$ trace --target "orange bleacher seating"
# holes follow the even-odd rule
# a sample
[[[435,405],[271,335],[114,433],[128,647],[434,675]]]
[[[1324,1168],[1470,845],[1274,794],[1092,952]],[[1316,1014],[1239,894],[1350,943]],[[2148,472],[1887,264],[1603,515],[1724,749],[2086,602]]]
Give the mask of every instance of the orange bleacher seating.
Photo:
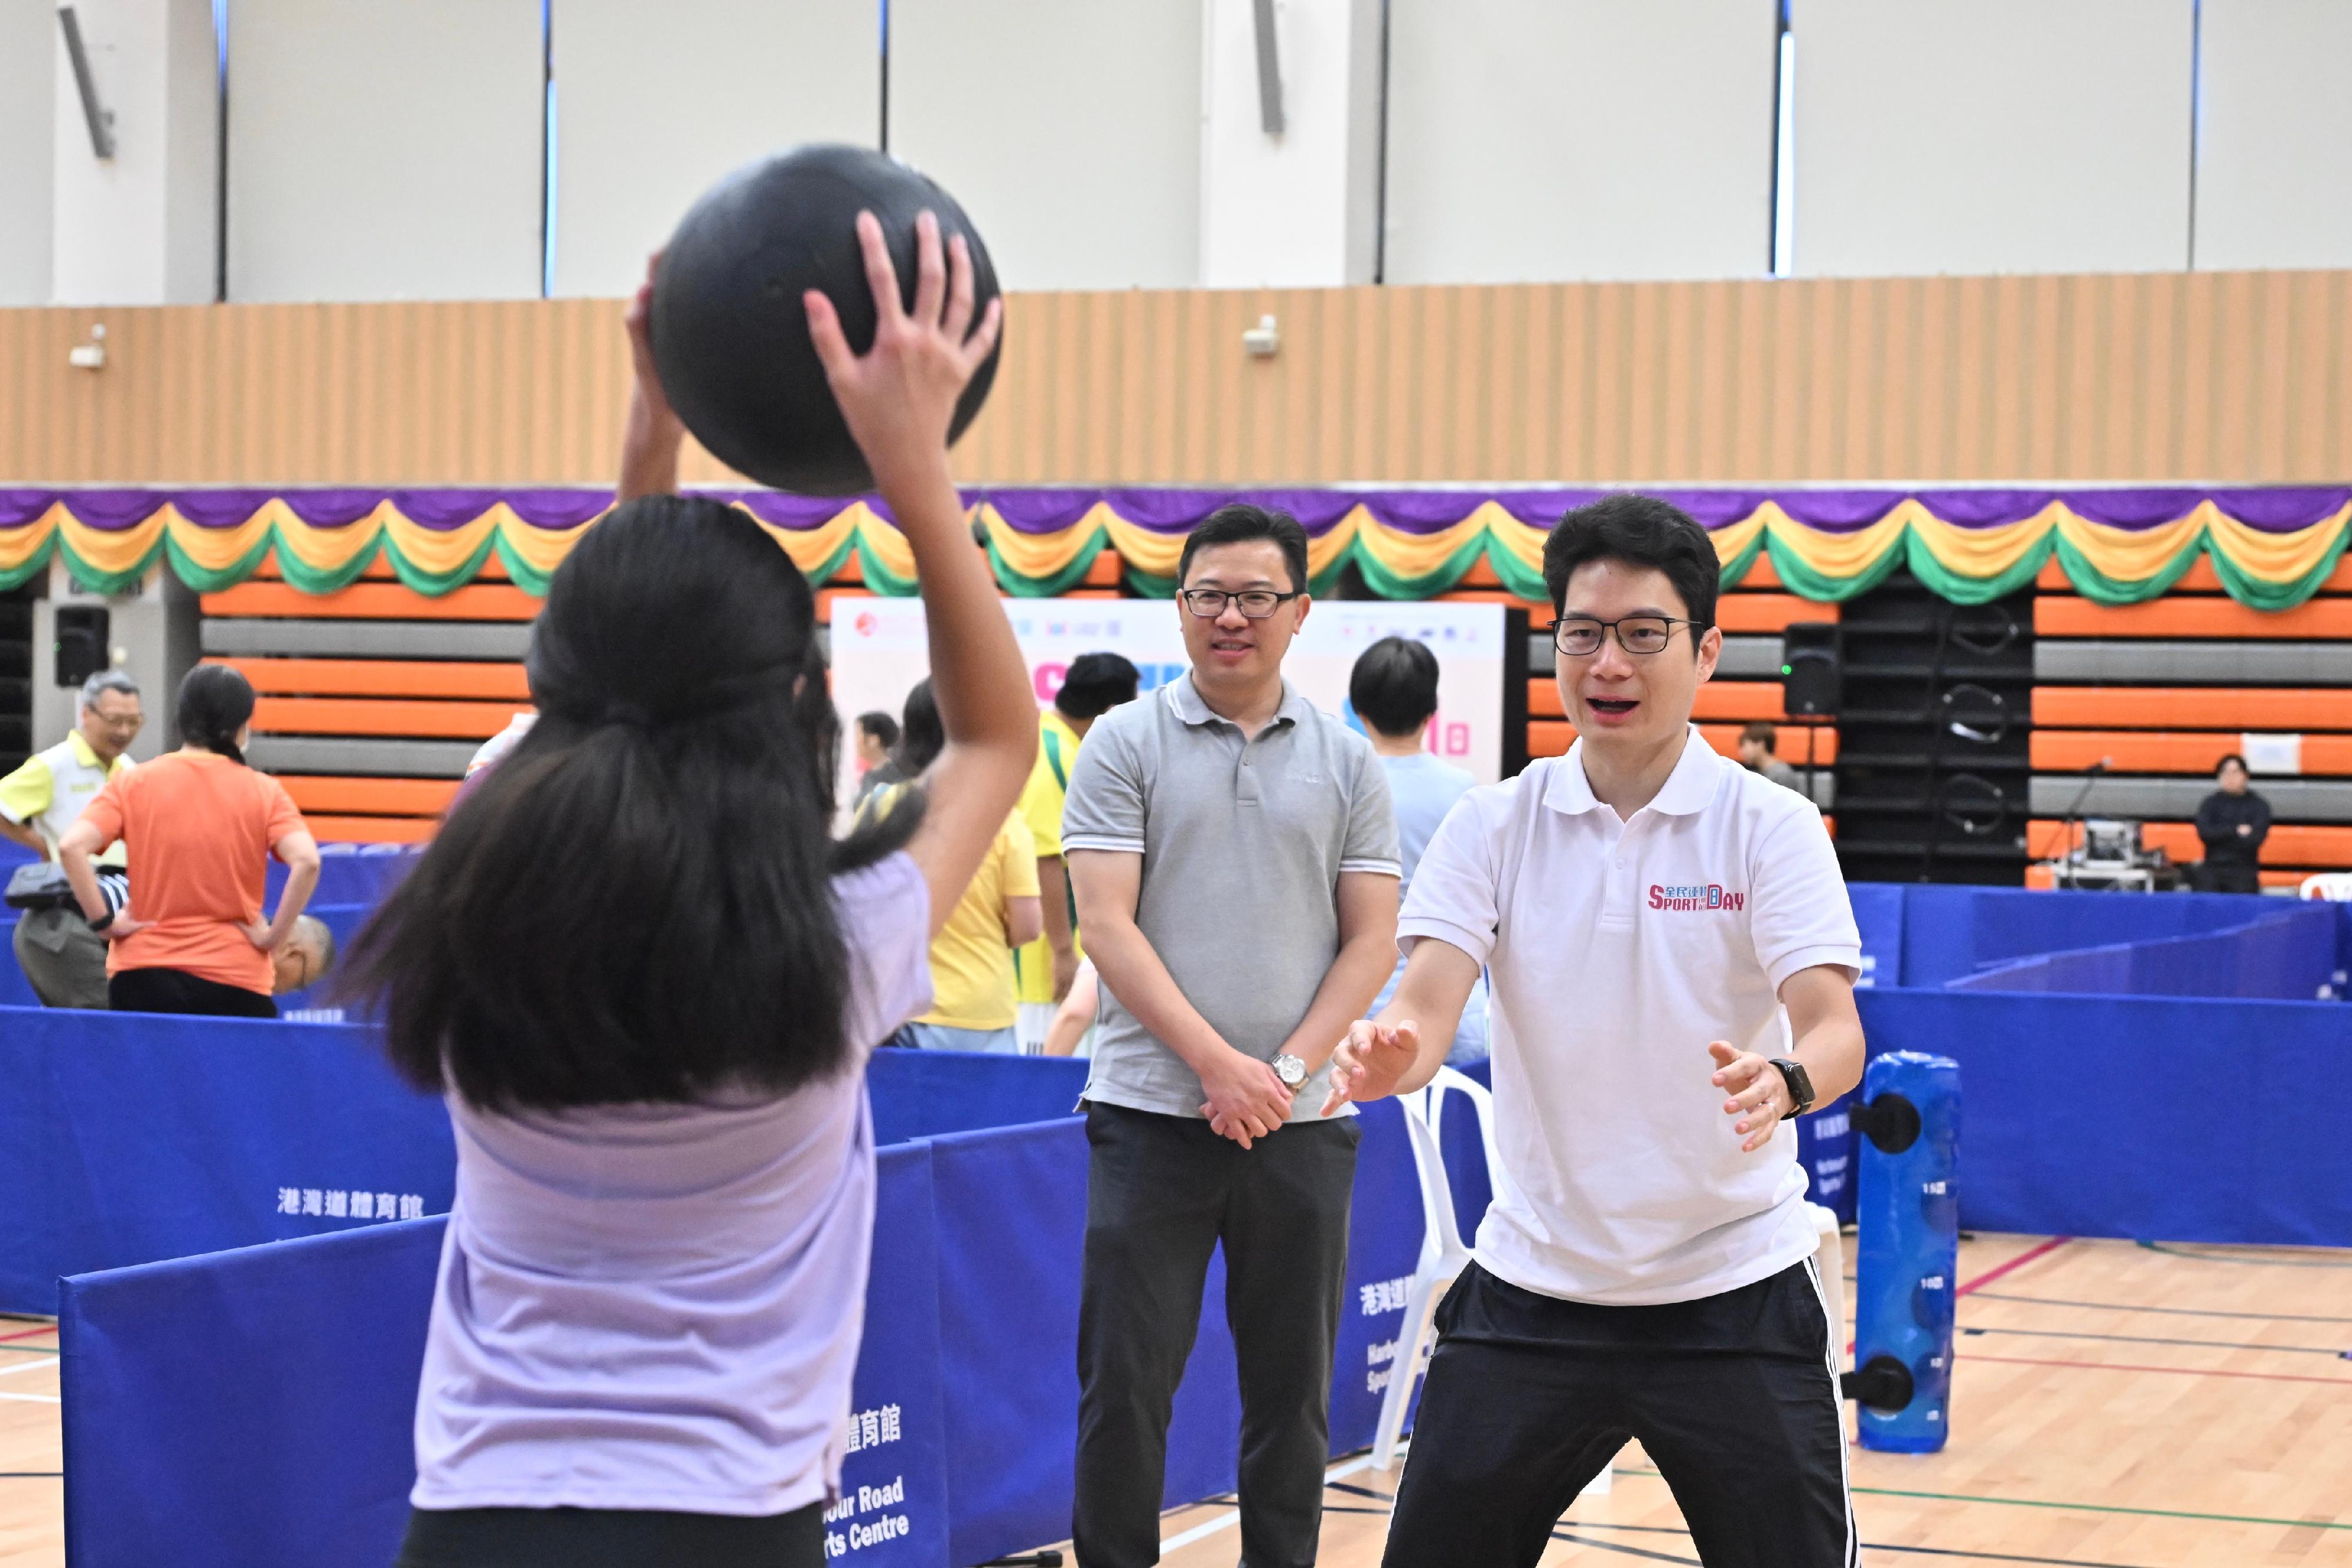
[[[2134,605],[2106,606],[2073,595],[2045,595],[2034,601],[2034,632],[2041,637],[2126,638],[2352,639],[2352,598],[2315,598],[2295,608],[2276,612],[2258,611],[2230,599],[2190,595],[2170,596]]]
[[[267,695],[449,698],[528,702],[529,689],[523,664],[517,663],[371,659],[232,657],[207,660],[242,672],[258,694]]]
[[[430,840],[437,825],[437,819],[408,817],[352,817],[329,815],[314,816],[305,812],[305,820],[315,839],[322,842],[391,843],[420,843]]]
[[[518,713],[528,711],[528,705],[510,702],[451,702],[294,697],[262,697],[257,700],[253,721],[258,731],[279,735],[350,736],[387,737],[487,739],[503,730]]]
[[[2210,774],[2223,757],[2241,750],[2241,736],[2230,732],[2197,733],[2037,729],[2031,737],[2032,766],[2042,771],[2079,772],[2105,759],[2115,772],[2126,774]],[[2301,742],[2301,773],[2305,776],[2352,776],[2352,737],[2305,735]]]
[[[2033,694],[2032,718],[2036,727],[2173,729],[2211,728],[2219,730],[2306,733],[2315,731],[2352,730],[2352,691],[2268,688],[2131,687],[2038,687]]]
[[[396,582],[359,582],[328,596],[305,594],[287,583],[255,580],[200,598],[201,610],[205,616],[323,619],[373,619],[528,622],[537,616],[541,601],[511,584],[470,583],[436,597],[421,595]]]
[[[326,813],[378,816],[438,817],[460,788],[458,780],[302,776],[281,776],[280,779],[298,807],[307,814]]]

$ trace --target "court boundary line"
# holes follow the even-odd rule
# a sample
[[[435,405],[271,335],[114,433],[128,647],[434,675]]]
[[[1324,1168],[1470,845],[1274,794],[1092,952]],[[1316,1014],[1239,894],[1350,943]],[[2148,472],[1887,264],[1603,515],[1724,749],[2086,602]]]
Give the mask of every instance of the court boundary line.
[[[2090,1512],[2216,1522],[2243,1523],[2293,1529],[2352,1531],[2352,1521],[2308,1521],[2043,1500],[2019,1499],[1874,1487],[1857,1486],[1851,1489],[1857,1494]],[[1660,1472],[1649,1468],[1617,1469],[1614,1473],[1664,1480]]]
[[[1238,1524],[1241,1517],[1238,1509],[1231,1509],[1171,1537],[1163,1538],[1159,1544],[1162,1554],[1193,1543]],[[1327,1487],[1333,1481],[1374,1468],[1371,1455],[1365,1454],[1336,1466],[1327,1467],[1325,1483]]]
[[[2243,1266],[2256,1266],[2338,1270],[2352,1269],[2352,1262],[2333,1262],[2314,1259],[2292,1259],[2231,1256],[2226,1253],[2190,1250],[2190,1244],[2168,1243],[2143,1239],[2135,1243],[2137,1248],[2162,1255],[2205,1261],[2235,1263]]]
[[[2204,1376],[2269,1381],[2288,1381],[2352,1389],[2352,1377],[2327,1378],[2310,1375],[2212,1369],[2155,1366],[2135,1364],[2105,1364],[2071,1360],[2027,1358],[1981,1354],[1972,1354],[1965,1359],[1997,1364],[2032,1365],[2080,1370],[2153,1373],[2178,1375]],[[2336,1527],[2352,1530],[2352,1522]]]
[[[2293,1345],[2267,1345],[2240,1342],[2211,1342],[2203,1340],[2022,1328],[1959,1325],[1958,1332],[1967,1335],[2007,1334],[2026,1337],[2038,1337],[2275,1353],[2318,1354],[2343,1360],[2352,1352],[2343,1348]]]
[[[2070,1236],[2060,1236],[2051,1238],[2022,1253],[1991,1269],[1971,1281],[1959,1285],[1955,1291],[1955,1299],[1970,1294],[1985,1286],[2054,1252],[2075,1239]]]
[[[1980,1300],[2078,1309],[2242,1319],[2258,1321],[2352,1324],[2352,1316],[2254,1312],[2219,1309],[2199,1309],[2077,1301],[2018,1295],[1990,1291],[1981,1293]]]

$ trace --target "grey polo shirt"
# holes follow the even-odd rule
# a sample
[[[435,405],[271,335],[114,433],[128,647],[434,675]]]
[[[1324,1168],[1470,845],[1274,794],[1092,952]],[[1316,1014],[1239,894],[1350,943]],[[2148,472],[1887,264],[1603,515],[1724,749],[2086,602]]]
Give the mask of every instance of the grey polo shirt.
[[[1337,883],[1343,871],[1399,875],[1398,837],[1383,771],[1367,739],[1286,686],[1276,716],[1252,739],[1208,708],[1188,675],[1102,716],[1089,732],[1068,786],[1063,829],[1065,849],[1137,853],[1144,857],[1136,922],[1188,999],[1231,1046],[1269,1061],[1305,1016],[1339,948]],[[1198,1117],[1204,1093],[1193,1070],[1130,1014],[1105,985],[1086,1099],[1159,1113]],[[1294,1095],[1293,1120],[1318,1114],[1328,1088],[1328,1066]]]

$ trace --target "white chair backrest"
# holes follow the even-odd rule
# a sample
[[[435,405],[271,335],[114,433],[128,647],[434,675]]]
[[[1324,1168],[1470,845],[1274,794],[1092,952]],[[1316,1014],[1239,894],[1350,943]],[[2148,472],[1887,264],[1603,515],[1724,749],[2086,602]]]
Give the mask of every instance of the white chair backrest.
[[[2301,899],[2342,902],[2352,902],[2352,873],[2326,873],[2308,876],[2298,885]]]
[[[1413,1155],[1423,1211],[1424,1235],[1416,1270],[1424,1270],[1461,1246],[1450,1185],[1438,1134],[1430,1119],[1431,1091],[1423,1090],[1398,1096]]]
[[[1492,1095],[1486,1088],[1454,1069],[1442,1067],[1426,1088],[1400,1096],[1413,1146],[1424,1208],[1424,1258],[1465,1251],[1443,1155],[1443,1129],[1446,1097],[1457,1092],[1468,1098],[1477,1123],[1491,1184],[1500,1163],[1494,1129]]]

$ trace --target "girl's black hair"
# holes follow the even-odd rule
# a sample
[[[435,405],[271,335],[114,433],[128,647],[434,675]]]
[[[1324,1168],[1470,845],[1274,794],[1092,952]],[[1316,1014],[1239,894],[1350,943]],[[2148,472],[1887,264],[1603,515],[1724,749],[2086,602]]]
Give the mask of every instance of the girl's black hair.
[[[407,1080],[498,1112],[627,1103],[694,1103],[741,1092],[782,1094],[842,1070],[853,1053],[843,1030],[850,967],[828,880],[899,848],[921,816],[905,809],[843,842],[830,836],[838,718],[830,703],[808,582],[750,517],[711,499],[651,496],[625,504],[587,533],[555,575],[533,635],[527,673],[540,719],[517,747],[463,798],[427,850],[358,938],[352,990],[382,1010],[392,1062]]]
[[[246,761],[236,738],[239,730],[252,718],[256,698],[248,680],[236,669],[223,664],[199,664],[186,674],[175,696],[174,722],[183,743],[190,742],[242,765]]]

